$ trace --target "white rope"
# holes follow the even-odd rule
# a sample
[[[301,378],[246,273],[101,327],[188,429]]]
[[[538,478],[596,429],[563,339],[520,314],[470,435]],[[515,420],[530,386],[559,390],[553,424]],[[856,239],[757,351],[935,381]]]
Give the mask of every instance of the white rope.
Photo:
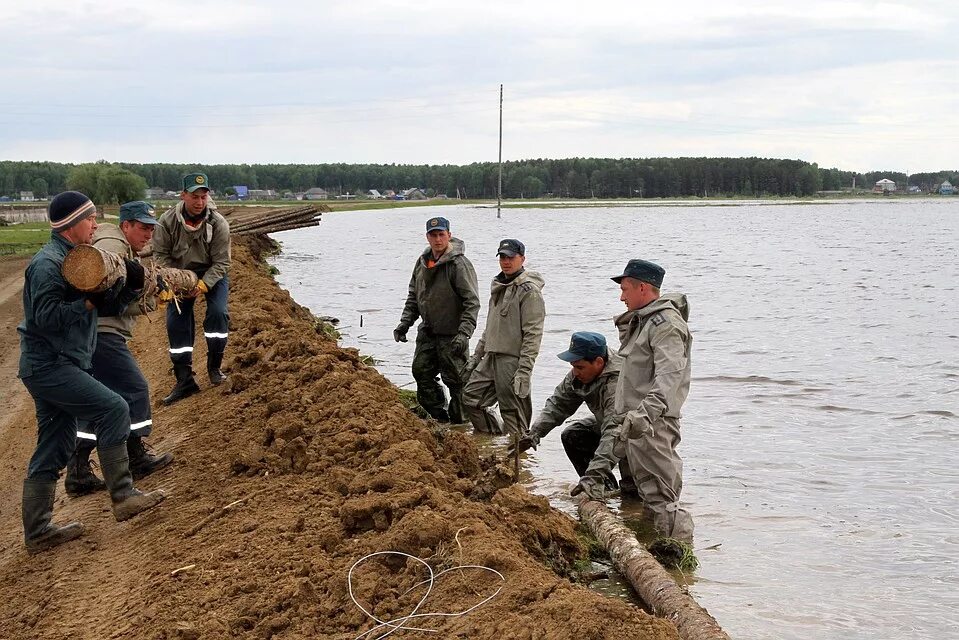
[[[481,601],[462,611],[454,613],[417,613],[429,597],[438,578],[451,571],[467,569],[474,569],[493,573],[505,583],[505,578],[500,572],[488,567],[477,565],[464,565],[452,567],[435,574],[429,564],[420,558],[403,552],[395,551],[380,551],[365,556],[356,561],[350,568],[348,574],[348,588],[350,597],[353,602],[361,611],[378,624],[372,628],[358,635],[354,640],[359,640],[386,627],[391,627],[389,631],[375,638],[379,640],[401,630],[416,631],[427,633],[437,633],[437,630],[408,626],[407,622],[416,618],[441,617],[455,617],[464,616],[488,602],[497,596],[503,587],[499,586],[493,593]],[[423,584],[428,584],[427,591],[409,614],[390,620],[381,620],[363,606],[354,595],[352,580],[353,572],[359,565],[372,558],[380,555],[399,555],[413,560],[425,566],[429,573],[429,578],[411,586],[401,597]]]

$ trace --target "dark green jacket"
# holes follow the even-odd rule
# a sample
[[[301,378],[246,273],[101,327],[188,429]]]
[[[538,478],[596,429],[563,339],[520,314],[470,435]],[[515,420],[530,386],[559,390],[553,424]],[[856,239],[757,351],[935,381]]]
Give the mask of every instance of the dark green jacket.
[[[24,319],[17,328],[21,338],[21,352],[18,377],[24,378],[45,367],[59,362],[70,362],[87,371],[92,365],[91,358],[96,345],[97,311],[86,309],[86,295],[69,285],[62,276],[61,269],[65,255],[74,245],[57,233],[52,232],[50,241],[35,255],[26,269],[23,296]]]
[[[183,213],[184,206],[181,202],[161,216],[155,228],[152,242],[155,260],[159,266],[190,270],[201,275],[210,290],[230,271],[231,263],[230,227],[225,218],[215,209],[208,205],[203,223],[196,229],[190,229],[184,224]]]
[[[448,250],[440,257],[432,268],[427,266],[427,261],[432,258],[432,251],[428,248],[416,259],[408,289],[408,296],[400,322],[410,328],[420,316],[423,321],[423,327],[435,335],[454,336],[459,333],[471,338],[475,329],[480,306],[477,277],[473,266],[464,253],[466,245],[460,240],[452,237]]]

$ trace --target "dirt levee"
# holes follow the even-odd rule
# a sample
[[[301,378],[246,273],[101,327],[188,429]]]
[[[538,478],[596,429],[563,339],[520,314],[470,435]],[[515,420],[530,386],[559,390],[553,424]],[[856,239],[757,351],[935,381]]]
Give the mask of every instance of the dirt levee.
[[[175,453],[175,464],[138,483],[144,488],[166,487],[171,495],[161,506],[124,524],[113,522],[106,494],[57,499],[56,520],[81,519],[88,529],[85,537],[44,554],[28,557],[22,545],[18,502],[8,499],[0,506],[0,638],[353,638],[376,625],[349,599],[348,569],[364,555],[390,550],[418,556],[439,572],[458,565],[484,565],[503,575],[471,569],[454,570],[439,577],[418,613],[456,613],[467,609],[502,587],[495,598],[465,616],[417,618],[414,626],[441,630],[435,634],[400,630],[393,637],[486,638],[676,638],[674,627],[622,601],[606,598],[560,577],[581,552],[573,521],[521,487],[503,486],[492,469],[486,471],[469,436],[423,423],[401,405],[396,388],[350,350],[342,349],[316,329],[312,315],[277,287],[256,255],[262,241],[234,245],[227,362],[229,382],[220,388],[207,387],[201,336],[194,363],[203,392],[172,406],[155,408],[153,446]],[[355,569],[353,595],[378,618],[391,619],[411,612],[426,592],[427,571],[420,563],[398,556],[375,556]],[[155,401],[172,385],[163,316],[139,324],[133,347],[151,383]],[[27,401],[4,438],[35,438],[32,408]],[[28,460],[4,467],[2,482],[18,486]]]

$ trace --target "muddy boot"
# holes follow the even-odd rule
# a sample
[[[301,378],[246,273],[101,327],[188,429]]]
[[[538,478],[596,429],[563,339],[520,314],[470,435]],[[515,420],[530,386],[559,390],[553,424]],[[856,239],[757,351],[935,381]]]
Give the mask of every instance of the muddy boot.
[[[199,392],[200,390],[194,378],[192,367],[188,365],[174,365],[174,374],[177,381],[170,394],[162,399],[163,405],[169,405],[182,399],[186,398]]]
[[[65,483],[66,494],[72,497],[77,497],[105,489],[106,485],[100,478],[93,473],[89,457],[94,447],[92,443],[80,440],[77,445],[75,451],[68,462]]]
[[[210,352],[207,357],[207,368],[209,379],[212,385],[217,386],[223,383],[228,378],[221,370],[222,361],[224,356],[223,352],[216,353]]]
[[[26,549],[31,554],[39,553],[74,539],[83,534],[83,526],[78,521],[61,526],[51,524],[56,486],[56,481],[46,481],[25,479],[23,483],[22,506],[22,516]]]
[[[127,441],[127,448],[129,459],[129,465],[130,471],[134,479],[138,480],[168,465],[172,462],[173,458],[172,454],[167,452],[155,456],[144,443],[141,437],[131,434]]]
[[[129,467],[129,461],[126,442],[106,448],[99,448],[99,454],[102,471],[111,496],[113,513],[117,521],[124,521],[159,504],[165,497],[165,493],[161,490],[143,493],[133,487],[133,479]]]
[[[467,407],[467,412],[474,429],[477,432],[497,435],[504,434],[503,423],[492,407],[481,408],[473,407]]]

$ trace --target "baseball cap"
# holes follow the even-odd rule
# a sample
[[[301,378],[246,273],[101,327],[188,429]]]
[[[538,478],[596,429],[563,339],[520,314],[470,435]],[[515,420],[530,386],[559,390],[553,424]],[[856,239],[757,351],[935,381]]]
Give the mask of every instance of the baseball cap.
[[[619,284],[623,278],[628,277],[642,281],[652,285],[658,289],[661,287],[665,273],[665,269],[652,262],[640,259],[632,259],[628,261],[623,274],[610,278]]]
[[[183,176],[183,191],[192,193],[198,189],[203,188],[208,190],[210,189],[208,176],[204,173],[191,173]]]
[[[445,218],[441,217],[437,217],[427,220],[426,231],[428,233],[435,230],[443,230],[450,231],[450,225],[449,221]]]
[[[515,255],[525,256],[525,245],[520,241],[516,239],[503,239],[499,244],[497,255],[504,255],[510,257],[517,256]]]
[[[141,201],[132,201],[121,205],[119,211],[119,222],[130,221],[138,221],[147,224],[154,225],[158,224],[158,220],[154,216],[155,208],[147,202]]]
[[[576,332],[572,334],[568,350],[558,354],[559,358],[567,362],[574,362],[585,359],[592,360],[598,357],[607,355],[607,345],[605,337],[601,334],[594,332],[585,331],[581,332]]]

